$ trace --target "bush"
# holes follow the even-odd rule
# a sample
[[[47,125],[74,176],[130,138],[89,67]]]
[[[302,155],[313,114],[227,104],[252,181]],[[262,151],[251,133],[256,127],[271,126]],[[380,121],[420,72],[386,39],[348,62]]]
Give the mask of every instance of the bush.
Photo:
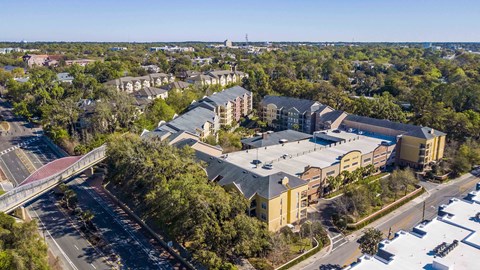
[[[264,258],[250,258],[249,261],[255,269],[260,270],[274,270],[274,267]]]

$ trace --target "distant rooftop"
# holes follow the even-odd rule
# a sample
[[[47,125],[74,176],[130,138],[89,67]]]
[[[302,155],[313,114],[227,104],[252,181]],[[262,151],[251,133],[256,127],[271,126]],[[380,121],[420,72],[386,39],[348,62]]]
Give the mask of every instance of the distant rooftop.
[[[321,104],[318,102],[310,100],[281,96],[274,96],[268,95],[263,98],[262,103],[262,104],[266,105],[267,104],[274,104],[276,105],[278,109],[283,108],[289,109],[292,108],[296,108],[300,113],[304,113],[311,110],[314,105],[317,107],[312,110],[315,111],[320,108]]]

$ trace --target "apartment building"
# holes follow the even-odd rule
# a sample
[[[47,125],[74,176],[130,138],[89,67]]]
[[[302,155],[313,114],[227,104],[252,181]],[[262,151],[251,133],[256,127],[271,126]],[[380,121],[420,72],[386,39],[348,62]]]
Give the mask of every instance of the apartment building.
[[[166,136],[165,138],[169,137],[170,135],[185,131],[195,135],[200,138],[204,138],[208,136],[216,133],[220,128],[220,124],[218,116],[213,111],[203,107],[197,107],[190,110],[183,114],[176,117],[172,120],[168,122],[161,121],[159,124],[157,129],[153,131],[159,136]]]
[[[279,230],[288,224],[295,224],[300,222],[307,217],[307,182],[295,176],[281,172],[277,172],[266,175],[259,175],[253,170],[241,167],[221,157],[216,157],[197,151],[196,154],[198,159],[204,162],[207,175],[210,180],[217,183],[228,190],[234,190],[242,194],[250,203],[249,212],[250,216],[255,217],[266,223],[269,230],[274,232]]]
[[[236,122],[240,121],[241,118],[247,116],[251,112],[253,107],[252,102],[253,101],[251,92],[239,86],[236,86],[217,92],[194,103],[190,107],[195,107],[200,106],[214,111],[219,118],[220,126],[232,126]]]
[[[367,132],[376,135],[382,135],[396,138],[398,152],[396,158],[396,164],[402,166],[409,166],[416,169],[421,170],[427,169],[429,164],[443,158],[446,139],[446,134],[432,128],[394,122],[386,120],[359,116],[355,115],[348,115],[342,122],[342,128],[347,129],[358,130],[362,132]]]
[[[380,138],[366,134],[360,134],[353,132],[334,130],[330,130],[319,133],[315,133],[313,137],[309,139],[302,137],[297,141],[282,141],[278,143],[241,151],[229,153],[225,160],[238,166],[251,171],[261,176],[267,176],[280,171],[304,180],[308,183],[307,193],[308,201],[315,201],[321,196],[327,184],[326,180],[328,176],[336,177],[343,171],[352,172],[358,168],[373,165],[377,170],[381,170],[394,163],[396,154],[396,143],[395,138]],[[273,134],[269,136],[281,138]]]
[[[240,83],[243,79],[249,75],[241,71],[231,70],[216,70],[214,71],[209,71],[201,74],[197,74],[186,78],[186,82],[196,85],[200,86],[219,85],[224,86],[235,83]]]
[[[315,112],[326,108],[327,107],[315,101],[281,96],[274,96],[266,95],[260,103],[261,109],[261,116],[268,126],[278,130],[291,129],[306,133],[313,133],[315,130]]]
[[[116,87],[116,89],[120,91],[124,91],[128,93],[132,93],[146,87],[158,87],[165,84],[171,83],[175,81],[175,76],[163,73],[153,73],[145,76],[137,77],[124,77],[106,82],[105,85],[110,85]]]

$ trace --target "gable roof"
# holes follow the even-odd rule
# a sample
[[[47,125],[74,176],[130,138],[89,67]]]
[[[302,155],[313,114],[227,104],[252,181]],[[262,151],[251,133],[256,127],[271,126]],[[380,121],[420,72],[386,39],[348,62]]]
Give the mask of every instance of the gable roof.
[[[144,88],[134,93],[136,97],[146,97],[155,96],[163,94],[167,92],[167,90],[159,88],[151,87],[144,87]]]
[[[261,176],[251,171],[244,169],[221,158],[217,158],[202,152],[196,151],[196,157],[200,160],[206,163],[205,169],[209,180],[216,180],[220,186],[235,185],[246,198],[250,199],[256,194],[264,198],[269,199],[275,198],[285,192],[290,188],[295,188],[309,184],[306,181],[294,176],[281,172],[274,173],[267,176]],[[288,187],[281,184],[281,180],[285,177],[289,178]]]
[[[237,98],[242,96],[246,94],[251,96],[251,92],[242,87],[238,86],[235,86],[224,90],[220,92],[217,92],[199,101],[200,102],[204,101],[212,104],[216,106],[219,106],[226,105],[228,102],[233,101]]]
[[[309,100],[289,97],[281,96],[274,96],[268,95],[263,98],[262,103],[265,107],[265,105],[270,104],[275,104],[279,110],[280,108],[289,109],[295,108],[302,114],[306,112],[315,111],[319,109],[322,104],[316,101]],[[315,107],[312,109],[313,105]]]
[[[324,123],[328,122],[332,123],[339,119],[342,115],[346,115],[347,114],[343,111],[339,110],[332,110],[334,111],[323,113],[325,114],[320,115],[320,116],[318,119],[319,121]]]
[[[197,107],[179,116],[167,123],[159,127],[158,129],[163,130],[171,131],[172,130],[175,132],[182,131],[180,130],[191,132],[189,133],[197,134],[197,129],[203,129],[204,124],[207,122],[215,123],[214,122],[216,118],[216,114],[212,111],[202,107]]]
[[[428,127],[417,126],[415,125],[389,121],[384,119],[379,119],[367,117],[355,115],[349,115],[344,119],[349,121],[356,122],[376,126],[382,127],[394,130],[401,131],[401,134],[424,139],[431,139],[435,137],[441,136],[445,136],[446,134],[438,130]]]

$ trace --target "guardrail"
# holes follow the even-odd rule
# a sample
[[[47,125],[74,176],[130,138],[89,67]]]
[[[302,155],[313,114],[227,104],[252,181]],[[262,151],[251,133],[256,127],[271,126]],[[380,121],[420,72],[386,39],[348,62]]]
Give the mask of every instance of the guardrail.
[[[38,196],[49,190],[58,184],[68,179],[74,175],[83,171],[89,168],[102,160],[106,157],[106,146],[102,145],[86,154],[76,162],[65,169],[64,170],[46,178],[23,185],[15,188],[0,196],[0,211],[7,213],[12,211],[17,207]]]

